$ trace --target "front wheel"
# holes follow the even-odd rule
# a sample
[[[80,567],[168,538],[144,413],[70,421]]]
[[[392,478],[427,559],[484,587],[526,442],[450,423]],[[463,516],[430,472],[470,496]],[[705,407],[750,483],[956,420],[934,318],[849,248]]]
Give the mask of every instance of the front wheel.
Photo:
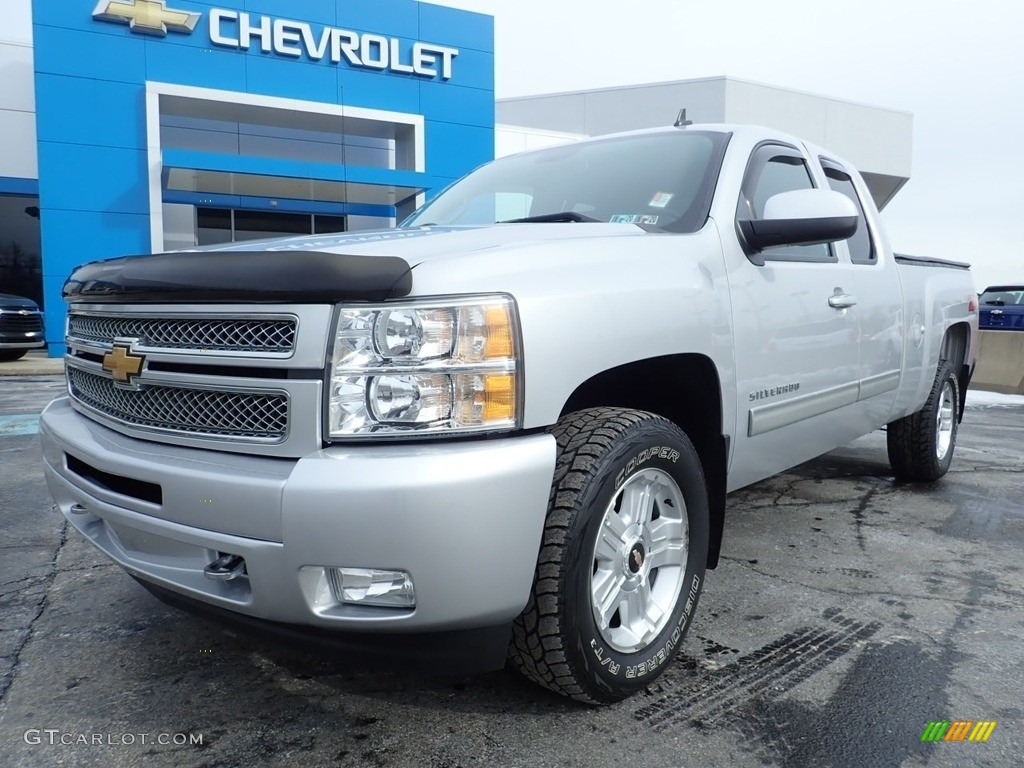
[[[891,466],[897,479],[922,482],[933,482],[946,474],[951,463],[956,441],[959,419],[960,396],[959,383],[952,364],[947,360],[940,360],[935,381],[927,399],[921,410],[889,424],[887,430],[887,448]]]
[[[703,585],[709,534],[707,490],[699,457],[685,433],[669,421],[649,413],[615,408],[594,408],[567,415],[553,429],[559,450],[542,545],[530,601],[514,626],[510,660],[525,676],[556,692],[588,703],[609,703],[626,697],[658,678],[678,650],[693,615]]]

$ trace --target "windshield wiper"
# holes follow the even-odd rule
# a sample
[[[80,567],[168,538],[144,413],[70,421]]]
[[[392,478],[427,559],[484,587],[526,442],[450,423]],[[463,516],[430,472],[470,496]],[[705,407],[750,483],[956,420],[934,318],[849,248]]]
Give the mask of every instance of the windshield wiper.
[[[600,220],[572,211],[563,211],[518,218],[497,222],[498,224],[513,223],[542,223],[573,222],[600,223]]]

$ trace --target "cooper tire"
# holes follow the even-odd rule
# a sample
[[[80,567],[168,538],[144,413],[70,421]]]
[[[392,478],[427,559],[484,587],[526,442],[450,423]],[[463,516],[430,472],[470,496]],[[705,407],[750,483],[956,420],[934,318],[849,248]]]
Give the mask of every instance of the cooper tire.
[[[920,411],[890,423],[887,429],[887,446],[890,463],[896,479],[920,482],[931,482],[939,479],[948,471],[954,452],[959,420],[960,395],[959,384],[952,363],[943,359],[939,363],[936,377],[926,402]]]
[[[514,624],[509,660],[528,678],[553,691],[587,703],[610,703],[627,697],[657,679],[678,651],[695,611],[704,580],[709,534],[707,489],[699,457],[687,436],[671,422],[650,413],[616,408],[594,408],[568,414],[552,429],[559,451],[533,590],[528,604]]]

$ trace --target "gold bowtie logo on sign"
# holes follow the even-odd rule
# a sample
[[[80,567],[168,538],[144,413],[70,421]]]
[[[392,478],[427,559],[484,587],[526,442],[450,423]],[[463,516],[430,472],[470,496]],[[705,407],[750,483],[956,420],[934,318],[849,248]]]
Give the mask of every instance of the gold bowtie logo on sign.
[[[160,36],[166,36],[169,31],[188,34],[193,32],[201,17],[200,13],[168,9],[165,0],[100,0],[93,13],[93,19],[118,23],[128,23],[131,31]]]
[[[102,369],[111,373],[115,382],[122,383],[130,383],[133,376],[137,376],[141,372],[144,360],[143,356],[132,355],[128,347],[115,345],[112,350],[103,357]]]

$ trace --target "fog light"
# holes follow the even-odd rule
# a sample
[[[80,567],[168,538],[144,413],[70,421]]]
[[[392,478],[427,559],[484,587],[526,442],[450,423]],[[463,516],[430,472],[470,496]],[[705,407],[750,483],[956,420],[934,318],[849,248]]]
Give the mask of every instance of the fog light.
[[[404,608],[411,608],[415,606],[415,597],[413,583],[411,577],[407,572],[372,569],[331,567],[327,569],[328,579],[335,599],[340,603],[359,605]]]

